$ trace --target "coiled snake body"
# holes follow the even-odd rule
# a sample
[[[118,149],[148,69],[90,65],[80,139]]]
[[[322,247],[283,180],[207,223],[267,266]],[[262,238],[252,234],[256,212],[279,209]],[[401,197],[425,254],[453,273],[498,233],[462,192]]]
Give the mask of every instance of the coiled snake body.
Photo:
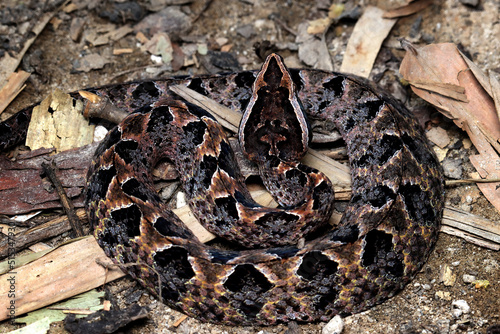
[[[314,70],[287,70],[279,55],[270,55],[259,72],[245,72],[207,77],[171,79],[109,86],[91,90],[108,98],[118,107],[130,111],[139,109],[111,131],[99,147],[88,173],[86,205],[95,236],[107,255],[119,264],[134,264],[122,268],[168,305],[202,321],[234,325],[267,325],[294,320],[299,322],[326,321],[336,314],[345,315],[362,311],[391,297],[414,277],[428,257],[436,240],[442,215],[444,193],[442,171],[419,125],[404,107],[357,77]],[[297,162],[305,153],[310,134],[306,119],[322,121],[327,127],[338,129],[346,143],[352,174],[352,197],[338,227],[298,248],[293,243],[324,225],[332,211],[333,192],[329,181],[323,174]],[[245,110],[240,128],[240,142],[245,155],[258,165],[263,181],[281,205],[278,209],[262,208],[251,199],[222,129],[207,112],[184,101],[168,90],[168,85],[182,83],[211,98],[236,110]],[[171,159],[177,168],[194,213],[214,232],[245,247],[260,246],[251,250],[223,250],[202,244],[160,200],[150,180],[150,172],[155,163],[164,158]],[[10,146],[22,136],[30,115],[27,108],[0,125],[0,148]]]

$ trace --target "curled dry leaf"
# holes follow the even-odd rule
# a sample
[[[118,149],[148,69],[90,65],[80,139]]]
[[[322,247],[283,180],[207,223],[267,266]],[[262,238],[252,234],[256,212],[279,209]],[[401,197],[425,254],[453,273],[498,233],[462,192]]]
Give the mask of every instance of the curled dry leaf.
[[[411,15],[420,11],[427,7],[434,2],[432,1],[434,0],[418,0],[416,1],[411,1],[406,5],[390,10],[386,11],[383,16],[383,18],[397,18],[406,16]]]
[[[500,145],[497,141],[500,137],[500,123],[492,96],[483,88],[471,69],[455,45],[451,43],[433,44],[422,47],[416,47],[405,41],[402,41],[403,46],[407,51],[400,68],[400,72],[411,85],[412,90],[419,96],[433,105],[454,121],[456,125],[467,132],[479,154],[469,157],[482,178],[498,178],[500,175],[499,171],[500,159],[497,152],[500,152]],[[496,188],[499,183],[483,183],[478,185],[482,192],[495,207],[500,211],[500,197],[497,193]]]

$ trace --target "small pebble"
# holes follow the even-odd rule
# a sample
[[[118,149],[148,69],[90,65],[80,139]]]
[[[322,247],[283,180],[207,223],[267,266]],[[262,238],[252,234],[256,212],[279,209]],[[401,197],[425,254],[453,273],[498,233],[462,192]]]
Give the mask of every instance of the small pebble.
[[[430,290],[431,288],[432,287],[428,284],[423,284],[422,287],[424,290]]]
[[[344,322],[342,318],[338,315],[337,315],[332,319],[324,326],[322,330],[322,334],[338,334],[342,333],[344,325]]]
[[[238,34],[247,39],[256,34],[253,26],[252,24],[246,24],[237,28],[236,31]]]
[[[449,291],[438,291],[435,293],[436,297],[446,300],[451,300],[451,295]]]
[[[453,316],[458,318],[459,317],[463,314],[465,313],[466,314],[470,312],[470,307],[466,301],[464,300],[454,300],[452,303],[452,312]]]
[[[182,192],[178,192],[177,195],[176,199],[177,204],[177,208],[179,208],[185,206],[187,204],[186,201],[186,197],[184,193]]]
[[[439,127],[434,127],[427,131],[426,135],[429,140],[438,146],[443,149],[444,148],[450,143],[450,139],[447,133],[443,128]]]
[[[97,125],[94,130],[94,141],[96,142],[102,140],[106,135],[108,131],[105,127],[101,125]]]
[[[460,261],[454,261],[456,262],[452,262],[452,266],[456,266],[455,267],[459,265],[460,263]]]
[[[459,309],[453,309],[452,312],[453,317],[458,318],[463,314],[463,311]]]
[[[477,278],[473,275],[464,274],[462,277],[464,283],[471,283],[475,281],[476,279]]]
[[[462,159],[444,159],[442,163],[445,176],[446,176],[453,179],[459,179],[462,177],[463,171],[463,163]]]

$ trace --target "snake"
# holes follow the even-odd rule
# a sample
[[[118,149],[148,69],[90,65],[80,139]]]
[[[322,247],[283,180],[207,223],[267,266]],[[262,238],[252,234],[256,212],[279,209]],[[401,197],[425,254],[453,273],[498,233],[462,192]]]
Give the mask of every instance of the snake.
[[[260,70],[192,77],[188,76],[117,84],[88,90],[108,99],[117,107],[130,113],[120,124],[110,130],[97,149],[88,171],[85,206],[98,243],[112,260],[150,292],[170,307],[200,321],[228,325],[272,325],[288,321],[305,322],[327,321],[337,314],[343,316],[364,311],[392,297],[415,277],[427,260],[437,240],[444,204],[444,183],[442,169],[419,123],[406,107],[369,81],[353,75],[310,69],[288,69],[279,55],[270,54]],[[324,174],[301,163],[312,136],[312,125],[320,122],[327,131],[338,131],[346,145],[351,172],[352,194],[338,226],[328,225],[335,197],[331,183]],[[244,155],[258,168],[262,182],[279,204],[276,208],[262,207],[251,198],[224,129],[207,110],[183,100],[168,88],[181,84],[243,114],[237,136]],[[176,169],[193,213],[207,228],[228,241],[227,247],[201,243],[197,238],[160,198],[152,182],[152,169],[161,160],[170,160]],[[10,147],[25,137],[32,107],[27,107],[0,124],[0,151]]]

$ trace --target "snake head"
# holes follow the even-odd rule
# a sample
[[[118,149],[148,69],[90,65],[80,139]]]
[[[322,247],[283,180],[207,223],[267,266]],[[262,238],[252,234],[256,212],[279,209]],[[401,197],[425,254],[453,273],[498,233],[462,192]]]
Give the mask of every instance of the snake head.
[[[271,156],[283,161],[292,162],[300,160],[307,151],[310,132],[305,113],[298,96],[296,87],[282,57],[273,53],[267,57],[253,84],[253,92],[249,103],[243,115],[239,130],[240,145],[247,158],[256,163],[262,163]]]

